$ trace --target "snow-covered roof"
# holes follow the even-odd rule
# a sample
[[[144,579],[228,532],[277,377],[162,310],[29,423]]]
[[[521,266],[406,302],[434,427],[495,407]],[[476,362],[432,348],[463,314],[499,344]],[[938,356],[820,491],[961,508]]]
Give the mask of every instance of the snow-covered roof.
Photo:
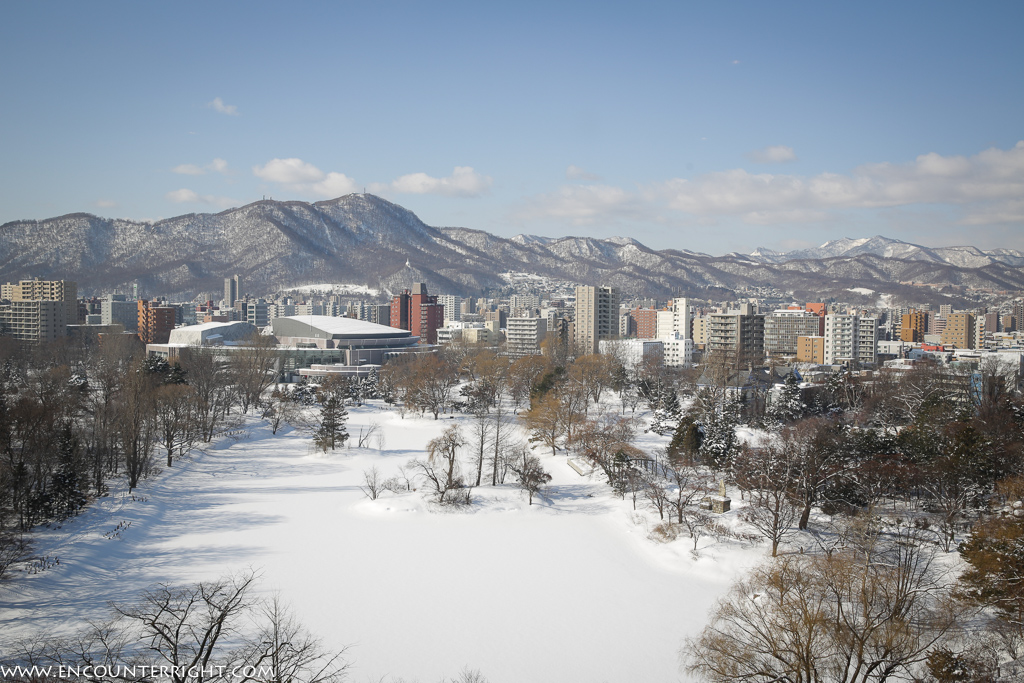
[[[235,341],[243,339],[257,332],[256,327],[248,322],[235,321],[233,322],[212,322],[176,328],[171,331],[168,343],[172,344],[199,345],[214,341]]]
[[[399,337],[412,336],[410,331],[349,318],[317,315],[305,315],[276,318],[271,321],[275,336],[300,337],[361,338]]]

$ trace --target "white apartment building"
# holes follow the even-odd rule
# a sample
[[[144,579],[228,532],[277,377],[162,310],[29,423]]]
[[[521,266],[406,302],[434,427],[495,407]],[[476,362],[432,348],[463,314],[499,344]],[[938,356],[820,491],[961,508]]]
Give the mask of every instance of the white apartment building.
[[[666,309],[662,310],[658,310],[656,314],[656,324],[655,337],[658,339],[670,337],[674,331],[674,314],[672,310]]]
[[[506,349],[509,356],[516,358],[528,355],[539,355],[541,351],[541,343],[547,335],[547,318],[530,317],[528,318],[508,318],[506,322]]]
[[[680,333],[674,333],[670,336],[660,340],[663,346],[662,352],[664,365],[668,367],[690,367],[692,363],[692,358],[694,346],[694,341],[688,338],[684,338]]]
[[[68,303],[60,300],[14,300],[7,303],[0,303],[0,334],[11,336],[20,341],[36,343],[54,341],[65,336]]]
[[[825,364],[855,363],[862,364],[874,364],[877,360],[878,319],[871,317],[862,317],[855,315],[827,315],[825,320],[824,351]]]
[[[535,309],[540,307],[541,303],[540,297],[535,295],[529,295],[515,294],[510,296],[509,301],[509,305],[510,309],[515,309],[519,308],[528,309]]]
[[[682,339],[692,338],[690,319],[689,299],[685,298],[678,298],[671,301],[666,309],[657,311],[656,328],[656,338],[661,339],[669,338],[676,334],[680,335]]]
[[[437,303],[444,306],[444,312],[443,317],[445,321],[457,321],[461,320],[462,298],[456,295],[437,295]]]

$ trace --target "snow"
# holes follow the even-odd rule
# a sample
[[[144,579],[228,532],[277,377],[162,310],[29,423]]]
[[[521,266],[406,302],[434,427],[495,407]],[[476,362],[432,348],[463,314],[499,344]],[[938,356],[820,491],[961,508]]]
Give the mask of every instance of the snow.
[[[870,289],[861,287],[854,288],[849,288],[846,290],[863,295],[868,296],[875,293],[875,290]]]
[[[339,336],[346,339],[351,337],[388,335],[394,337],[408,337],[412,334],[407,331],[356,319],[335,316],[313,315],[301,315],[275,319],[296,321],[314,328],[319,331],[332,336]]]
[[[322,283],[320,284],[310,284],[285,288],[284,291],[309,293],[318,292],[330,292],[360,295],[379,296],[380,290],[375,288],[359,284],[329,283]]]
[[[412,457],[424,457],[424,445],[453,421],[417,417],[375,405],[350,409],[350,435],[373,422],[381,425],[385,438],[382,450],[349,448],[326,455],[311,451],[309,439],[288,427],[273,436],[264,422],[249,417],[245,430],[151,478],[132,497],[120,488],[60,528],[37,533],[37,555],[61,560],[57,566],[37,574],[22,574],[8,584],[0,617],[0,643],[38,631],[54,634],[105,615],[108,600],[126,601],[155,582],[187,583],[253,567],[261,574],[260,591],[277,592],[329,646],[349,645],[355,680],[377,680],[386,675],[427,682],[467,667],[480,669],[491,683],[589,681],[679,681],[678,649],[684,637],[700,631],[710,607],[738,575],[765,557],[765,547],[702,539],[700,555],[694,559],[688,537],[662,545],[647,537],[656,515],[633,512],[631,501],[615,498],[599,473],[585,478],[570,467],[565,456],[536,451],[554,481],[531,507],[513,485],[475,488],[469,511],[440,511],[417,492],[368,500],[358,489],[364,470],[374,465],[388,478]],[[663,437],[640,433],[641,446],[663,445]],[[120,537],[103,537],[121,523]]]

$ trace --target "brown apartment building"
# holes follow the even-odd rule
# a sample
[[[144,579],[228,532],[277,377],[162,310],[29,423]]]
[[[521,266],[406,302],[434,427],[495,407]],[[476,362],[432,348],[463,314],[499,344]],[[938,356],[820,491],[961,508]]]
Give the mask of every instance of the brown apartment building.
[[[176,321],[176,309],[172,307],[165,307],[152,304],[148,301],[140,299],[137,303],[138,311],[138,335],[143,344],[168,344],[170,332],[174,329]]]
[[[943,346],[950,346],[960,349],[971,349],[976,348],[976,328],[975,317],[969,313],[952,313],[947,316],[947,322],[941,336],[941,342]]]

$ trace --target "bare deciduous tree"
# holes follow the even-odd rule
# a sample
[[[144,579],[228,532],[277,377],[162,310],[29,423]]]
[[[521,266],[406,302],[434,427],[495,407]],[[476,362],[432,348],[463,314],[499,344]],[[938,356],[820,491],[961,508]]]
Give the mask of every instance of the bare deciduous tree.
[[[345,679],[349,663],[343,658],[346,649],[331,650],[325,647],[320,639],[309,632],[289,611],[277,595],[259,607],[257,618],[259,625],[256,632],[249,637],[247,646],[243,648],[239,663],[231,669],[242,672],[242,676],[235,678],[243,683],[251,681],[255,683],[336,683]]]
[[[363,471],[364,485],[359,487],[370,500],[376,500],[382,491],[386,490],[385,483],[376,467],[375,466]]]
[[[754,448],[744,447],[736,460],[736,478],[741,487],[749,492],[749,504],[743,511],[742,518],[757,529],[771,544],[772,557],[776,557],[780,543],[791,531],[792,526],[797,517],[797,512],[792,500],[791,491],[798,464],[793,451],[784,444],[770,442]]]
[[[510,467],[514,473],[520,488],[528,494],[529,505],[532,505],[532,497],[551,481],[551,475],[545,471],[539,459],[530,453],[530,449],[523,444],[513,449],[514,454],[510,459]]]
[[[445,505],[469,504],[469,488],[465,486],[462,476],[458,453],[461,447],[465,444],[458,425],[452,425],[445,430],[442,435],[428,442],[428,460],[411,460],[409,466],[415,473],[425,479],[432,489],[438,503]]]
[[[829,555],[791,555],[768,562],[737,583],[712,611],[711,620],[699,636],[687,640],[681,651],[688,672],[713,683],[790,681],[794,683],[863,683],[891,680],[923,680],[928,653],[958,629],[958,613],[949,596],[948,581],[932,563],[932,552],[908,528],[884,536],[876,531],[863,537],[863,543]]]

